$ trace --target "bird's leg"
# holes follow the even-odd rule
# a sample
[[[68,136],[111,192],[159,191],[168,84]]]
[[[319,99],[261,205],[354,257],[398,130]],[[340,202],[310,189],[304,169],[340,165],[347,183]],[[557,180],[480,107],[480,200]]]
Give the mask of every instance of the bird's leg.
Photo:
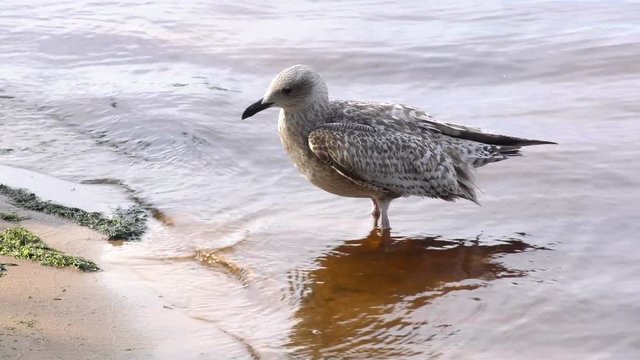
[[[384,230],[389,230],[390,228],[390,224],[388,216],[388,210],[391,199],[377,199],[376,201],[378,206],[380,210],[382,220],[381,224],[381,228],[384,232]]]
[[[373,218],[373,226],[374,228],[378,227],[378,223],[380,218],[380,209],[375,199],[374,198],[370,199],[372,200],[373,208],[372,206],[371,214]]]

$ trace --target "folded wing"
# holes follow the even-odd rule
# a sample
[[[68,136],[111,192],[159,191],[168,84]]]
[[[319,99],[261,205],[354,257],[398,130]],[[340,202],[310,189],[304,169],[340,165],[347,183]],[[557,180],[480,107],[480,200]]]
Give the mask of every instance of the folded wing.
[[[425,137],[437,137],[442,135],[454,139],[466,140],[489,145],[507,146],[516,147],[546,144],[555,144],[554,142],[522,138],[490,133],[476,128],[455,124],[436,121],[432,116],[419,109],[405,105],[342,100],[336,102],[336,109],[340,109],[340,113],[334,115],[344,123],[354,122],[369,125],[378,130],[384,128],[396,131],[412,133],[420,133]]]
[[[328,123],[311,132],[308,139],[310,147],[314,154],[342,175],[359,184],[390,196],[407,196],[412,195],[433,197],[451,201],[462,198],[477,202],[474,189],[472,167],[467,163],[457,158],[456,153],[450,154],[437,142],[428,142],[422,137],[405,132],[391,131],[367,125],[355,123]]]

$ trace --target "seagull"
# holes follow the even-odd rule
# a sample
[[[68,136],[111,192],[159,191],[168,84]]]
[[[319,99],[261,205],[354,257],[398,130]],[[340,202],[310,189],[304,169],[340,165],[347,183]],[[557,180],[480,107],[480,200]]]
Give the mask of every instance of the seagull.
[[[520,155],[520,147],[556,143],[549,141],[534,140],[490,133],[471,127],[435,121],[429,114],[416,108],[399,104],[329,99],[327,85],[320,75],[307,65],[295,65],[280,72],[272,81],[263,98],[249,106],[242,114],[243,120],[271,107],[280,107],[278,130],[281,142],[294,164],[311,183],[330,193],[344,197],[370,198],[373,204],[372,214],[375,228],[381,218],[381,230],[391,230],[388,213],[390,201],[400,197],[415,196],[435,198],[451,201],[462,199],[471,201],[479,205],[474,178],[474,168]]]

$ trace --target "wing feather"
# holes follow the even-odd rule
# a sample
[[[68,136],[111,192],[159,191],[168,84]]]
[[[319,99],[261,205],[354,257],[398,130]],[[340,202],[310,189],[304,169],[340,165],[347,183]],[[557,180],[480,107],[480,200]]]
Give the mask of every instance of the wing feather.
[[[338,101],[338,108],[342,109],[342,116],[345,121],[353,121],[366,124],[378,128],[385,128],[412,133],[418,131],[425,137],[437,137],[441,135],[452,138],[466,140],[489,145],[507,146],[516,147],[545,144],[557,144],[549,141],[528,139],[490,133],[477,128],[461,125],[436,121],[432,116],[417,108],[399,104],[373,103],[354,101]]]
[[[417,195],[439,198],[451,201],[457,198],[463,198],[476,202],[471,167],[463,161],[458,161],[444,151],[437,142],[431,143],[421,137],[402,132],[384,131],[368,125],[353,123],[327,123],[311,132],[308,139],[310,148],[318,158],[331,166],[339,173],[357,183],[375,190],[397,196]]]

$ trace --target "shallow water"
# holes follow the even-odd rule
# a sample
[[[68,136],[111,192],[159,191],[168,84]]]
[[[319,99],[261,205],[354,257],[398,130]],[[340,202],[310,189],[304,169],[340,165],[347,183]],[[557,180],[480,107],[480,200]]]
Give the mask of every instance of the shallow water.
[[[190,317],[217,325],[222,332],[192,334],[197,340],[228,351],[229,357],[372,358],[483,358],[628,359],[640,356],[640,252],[637,248],[640,206],[638,146],[640,69],[640,5],[632,2],[537,1],[440,4],[372,2],[294,3],[175,1],[141,2],[11,1],[0,4],[0,164],[25,168],[72,182],[119,182],[167,215],[171,222],[154,222],[144,241],[107,249],[104,261],[115,269],[125,269]],[[338,198],[314,188],[292,167],[277,138],[275,109],[240,122],[243,108],[261,97],[274,73],[294,63],[308,63],[324,74],[332,97],[401,102],[424,108],[443,121],[457,122],[519,136],[556,141],[561,145],[529,148],[523,157],[479,169],[482,207],[411,198],[395,201],[390,209],[396,243],[389,249],[377,247],[379,238],[370,234],[369,201]],[[184,355],[199,358],[185,344]]]

